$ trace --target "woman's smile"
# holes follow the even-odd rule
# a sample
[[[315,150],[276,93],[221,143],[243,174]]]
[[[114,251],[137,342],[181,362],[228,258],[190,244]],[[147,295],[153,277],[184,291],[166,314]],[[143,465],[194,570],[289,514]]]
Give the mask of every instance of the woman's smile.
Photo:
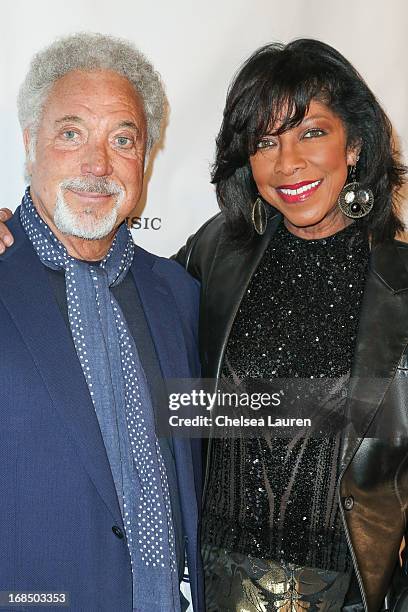
[[[319,179],[311,181],[303,181],[289,185],[281,185],[275,188],[281,198],[287,203],[294,203],[303,202],[316,192],[322,183],[323,179]]]

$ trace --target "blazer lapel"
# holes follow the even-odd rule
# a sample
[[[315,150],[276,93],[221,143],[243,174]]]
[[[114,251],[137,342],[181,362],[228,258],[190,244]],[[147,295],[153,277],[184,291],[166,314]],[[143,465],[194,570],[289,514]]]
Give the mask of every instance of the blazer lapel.
[[[348,403],[349,430],[343,451],[343,468],[348,465],[372,422],[391,383],[408,342],[408,249],[395,242],[375,247],[371,254],[369,271],[364,293],[356,345],[352,367]]]
[[[15,238],[15,245],[0,260],[0,297],[19,331],[36,365],[49,394],[53,407],[59,416],[70,443],[74,445],[82,463],[117,524],[122,522],[120,510],[107,456],[96,415],[76,352],[58,307],[47,277],[47,273],[34,251],[23,231],[16,215],[13,220],[11,229]]]
[[[157,354],[164,379],[169,378],[190,378],[190,373],[186,351],[181,349],[185,343],[181,332],[180,321],[175,315],[177,308],[173,295],[167,285],[168,281],[154,270],[155,259],[137,246],[131,269]]]

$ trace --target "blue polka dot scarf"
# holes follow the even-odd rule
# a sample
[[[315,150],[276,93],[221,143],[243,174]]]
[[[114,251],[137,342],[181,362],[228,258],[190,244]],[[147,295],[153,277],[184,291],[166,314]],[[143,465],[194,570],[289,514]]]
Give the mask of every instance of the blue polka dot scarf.
[[[120,307],[109,288],[118,285],[129,271],[134,255],[134,244],[128,228],[122,224],[106,257],[95,265],[73,258],[37,213],[27,187],[20,210],[22,225],[42,263],[50,268],[65,270],[67,304],[70,327],[75,347],[88,387],[98,419],[110,463],[124,522],[133,573],[133,609],[139,612],[168,612],[180,610],[180,598],[170,497],[165,466],[155,431],[154,415],[148,387],[136,347]],[[130,449],[128,454],[122,447]]]

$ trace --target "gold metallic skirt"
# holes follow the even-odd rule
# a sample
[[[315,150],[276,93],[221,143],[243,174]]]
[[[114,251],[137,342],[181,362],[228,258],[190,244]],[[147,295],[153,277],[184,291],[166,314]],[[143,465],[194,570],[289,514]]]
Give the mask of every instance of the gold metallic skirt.
[[[306,610],[310,612],[339,612],[342,608],[350,581],[350,574],[297,566],[291,563],[278,563],[274,561],[256,558],[205,544],[202,549],[205,575],[206,603],[206,612],[298,612]]]

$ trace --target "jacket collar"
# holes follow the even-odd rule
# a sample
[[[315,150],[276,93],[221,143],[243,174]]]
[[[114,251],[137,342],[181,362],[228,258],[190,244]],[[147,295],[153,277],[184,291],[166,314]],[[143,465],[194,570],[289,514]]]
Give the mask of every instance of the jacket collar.
[[[131,271],[138,291],[149,328],[158,356],[162,373],[164,378],[187,378],[191,377],[186,351],[176,350],[174,348],[184,346],[176,302],[169,284],[169,280],[165,274],[161,274],[160,265],[161,259],[136,246],[134,259],[131,267]]]
[[[394,293],[400,293],[408,290],[408,244],[396,240],[376,247],[372,250],[371,259],[371,266],[373,271],[389,290]]]
[[[202,319],[211,321],[209,327],[213,332],[210,341],[201,335],[200,344],[207,347],[207,352],[203,355],[204,365],[208,364],[207,376],[219,379],[225,350],[234,320],[248,285],[261,260],[266,249],[282,218],[281,214],[276,214],[268,220],[266,232],[261,236],[256,236],[250,246],[241,253],[231,249],[231,240],[224,235],[224,227],[215,251],[211,273],[206,290],[209,296],[208,302],[206,302],[206,312],[202,312]]]

